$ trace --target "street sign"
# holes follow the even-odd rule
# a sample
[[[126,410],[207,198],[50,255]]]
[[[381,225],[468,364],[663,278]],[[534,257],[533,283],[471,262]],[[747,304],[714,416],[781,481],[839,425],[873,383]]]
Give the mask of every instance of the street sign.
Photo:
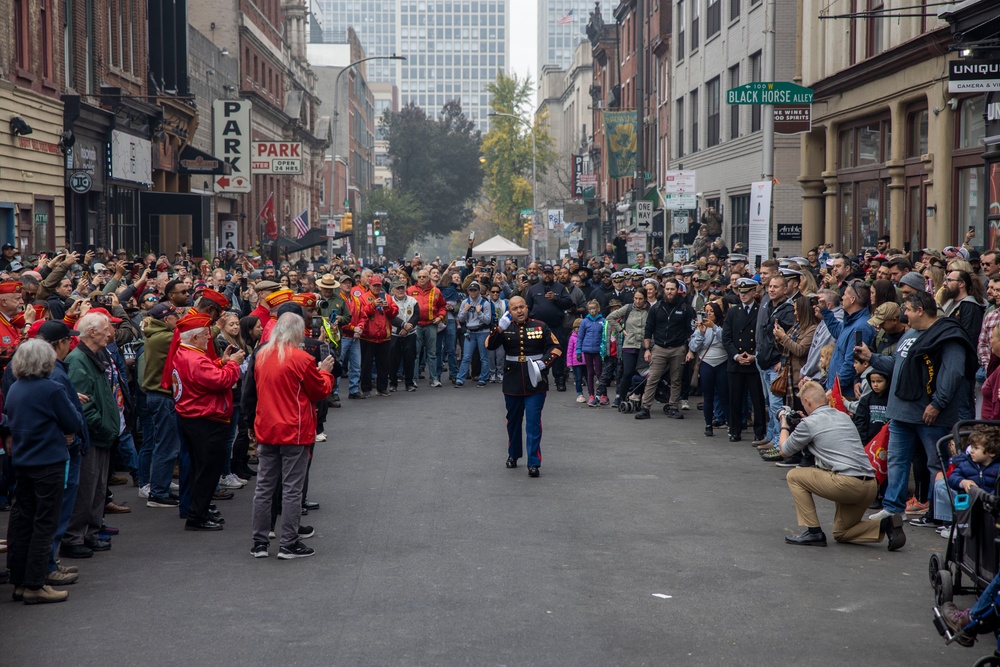
[[[697,208],[697,200],[696,193],[686,193],[682,194],[666,194],[662,197],[664,198],[665,209],[672,210],[693,209]]]
[[[776,134],[795,134],[811,131],[811,105],[797,105],[793,106],[777,106],[773,108],[774,130]]]
[[[639,233],[631,234],[626,237],[626,248],[627,252],[646,252],[647,235],[643,232]]]
[[[728,104],[749,105],[792,105],[813,104],[813,90],[790,82],[752,82],[727,90],[727,100]]]
[[[651,230],[652,222],[652,202],[645,200],[636,201],[636,227],[639,232],[647,232]]]
[[[220,220],[219,227],[219,233],[218,246],[220,250],[238,250],[238,221],[234,219]]]
[[[681,209],[679,210],[674,210],[671,217],[671,235],[683,235],[688,233],[690,229],[690,211],[686,209]]]
[[[1000,91],[1000,61],[976,60],[954,60],[949,62],[949,78],[948,89],[949,93],[993,92]]]
[[[74,193],[83,194],[89,192],[93,185],[93,180],[90,174],[85,171],[77,171],[72,173],[69,179],[69,184],[70,188]]]
[[[215,176],[214,191],[218,193],[249,193],[251,189],[251,166],[248,158],[251,150],[250,136],[252,104],[248,100],[214,100],[213,105],[214,129],[214,154],[230,165],[232,174]]]
[[[548,229],[562,232],[563,229],[564,213],[564,209],[548,209],[547,213]]]
[[[384,236],[378,236],[380,237],[376,237],[376,244],[379,248],[383,248],[386,244],[386,240]]]
[[[681,194],[686,193],[693,194],[697,192],[696,187],[696,172],[692,170],[671,170],[665,172],[663,187],[665,193],[670,194]]]
[[[337,232],[337,224],[333,221],[329,221],[326,225],[326,236],[329,238],[333,238]]]
[[[253,145],[252,160],[252,169],[253,173],[272,174],[303,174],[303,167],[302,146],[301,142],[268,141],[254,141]]]

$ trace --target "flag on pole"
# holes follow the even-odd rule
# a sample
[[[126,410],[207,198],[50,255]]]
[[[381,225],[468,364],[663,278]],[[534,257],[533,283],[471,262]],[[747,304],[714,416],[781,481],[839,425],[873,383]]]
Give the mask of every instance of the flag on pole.
[[[349,237],[347,238],[346,239],[346,246],[345,248],[347,256],[352,254],[351,242]]]
[[[570,9],[565,16],[562,17],[557,20],[557,25],[568,25],[574,22],[574,18],[573,13],[574,9]]]
[[[262,209],[258,217],[264,219],[266,224],[265,229],[265,234],[273,240],[278,238],[278,228],[275,216],[273,197],[273,191],[268,197],[264,204]]]
[[[296,228],[296,238],[298,239],[303,237],[309,230],[308,213],[308,208],[291,220]]]

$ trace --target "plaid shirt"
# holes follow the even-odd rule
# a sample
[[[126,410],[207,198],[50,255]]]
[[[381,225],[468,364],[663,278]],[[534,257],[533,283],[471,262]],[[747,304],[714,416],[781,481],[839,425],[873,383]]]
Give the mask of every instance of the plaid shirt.
[[[985,369],[987,368],[992,354],[990,344],[990,339],[992,331],[1000,324],[1000,309],[993,305],[987,312],[984,317],[981,332],[978,339],[977,350],[978,357],[981,367]]]

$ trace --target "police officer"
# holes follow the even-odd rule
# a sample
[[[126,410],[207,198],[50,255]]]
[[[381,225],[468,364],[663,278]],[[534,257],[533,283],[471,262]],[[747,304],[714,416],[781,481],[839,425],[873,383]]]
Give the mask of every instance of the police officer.
[[[759,372],[755,363],[757,315],[760,307],[755,298],[759,283],[749,278],[740,278],[737,287],[740,303],[729,307],[723,324],[722,341],[727,352],[728,364],[727,368],[730,393],[730,409],[729,442],[741,441],[741,430],[745,417],[743,410],[747,391],[749,390],[753,409],[755,440],[763,439],[767,422],[763,391]]]
[[[511,298],[508,305],[509,313],[501,317],[486,339],[487,349],[494,350],[503,347],[505,354],[505,364],[501,390],[505,396],[508,445],[507,468],[516,468],[518,459],[523,455],[522,421],[525,421],[529,477],[538,477],[541,460],[540,444],[542,432],[541,415],[548,387],[547,370],[562,354],[556,337],[545,322],[528,318],[528,305],[522,297],[516,296]]]

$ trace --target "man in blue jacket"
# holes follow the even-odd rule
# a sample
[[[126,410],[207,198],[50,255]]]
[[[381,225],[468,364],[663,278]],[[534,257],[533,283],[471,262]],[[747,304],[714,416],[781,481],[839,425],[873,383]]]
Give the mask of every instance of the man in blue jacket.
[[[874,327],[868,323],[870,316],[869,308],[871,299],[871,289],[859,281],[855,281],[846,285],[842,298],[842,305],[844,313],[844,321],[839,323],[832,311],[826,308],[826,302],[821,299],[818,304],[829,332],[837,341],[829,366],[826,387],[829,393],[835,381],[839,380],[843,397],[854,397],[854,386],[855,374],[853,362],[856,339],[855,332],[861,331],[861,341],[870,349],[876,333]]]

